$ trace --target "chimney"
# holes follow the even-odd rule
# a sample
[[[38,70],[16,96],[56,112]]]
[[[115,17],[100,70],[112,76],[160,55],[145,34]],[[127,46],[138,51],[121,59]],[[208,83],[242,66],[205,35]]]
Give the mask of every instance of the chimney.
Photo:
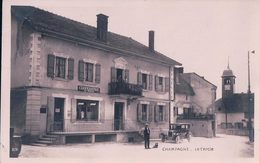
[[[107,16],[103,14],[98,14],[97,17],[97,39],[101,41],[106,42],[107,40],[108,24],[108,16]]]
[[[154,31],[149,31],[149,49],[152,51],[154,51]]]

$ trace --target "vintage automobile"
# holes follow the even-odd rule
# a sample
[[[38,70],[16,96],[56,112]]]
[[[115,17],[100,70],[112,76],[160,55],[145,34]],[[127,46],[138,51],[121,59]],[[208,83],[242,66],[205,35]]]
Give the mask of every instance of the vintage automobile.
[[[190,131],[190,124],[188,123],[174,123],[169,125],[169,130],[164,132],[161,132],[160,135],[159,135],[163,143],[164,142],[167,140],[172,140],[176,143],[181,143],[179,142],[183,139],[187,139],[190,143],[190,141],[192,134]]]

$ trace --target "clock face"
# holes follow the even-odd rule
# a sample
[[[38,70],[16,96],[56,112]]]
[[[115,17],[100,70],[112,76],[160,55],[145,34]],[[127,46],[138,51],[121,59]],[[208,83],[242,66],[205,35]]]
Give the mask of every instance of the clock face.
[[[227,90],[231,90],[231,86],[229,85],[224,85],[224,89]]]

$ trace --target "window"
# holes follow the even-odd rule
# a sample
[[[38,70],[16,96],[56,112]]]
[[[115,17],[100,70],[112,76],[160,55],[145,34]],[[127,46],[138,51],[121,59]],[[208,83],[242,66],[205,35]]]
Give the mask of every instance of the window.
[[[155,79],[155,90],[159,92],[169,92],[170,88],[170,81],[168,77],[164,77],[158,76],[156,74]]]
[[[87,62],[82,61],[84,60],[79,60],[78,67],[78,80],[84,82],[84,81],[89,82],[91,82],[100,83],[101,77],[101,65],[99,64],[95,64]]]
[[[164,117],[163,119],[164,116],[163,115],[164,111],[163,113],[164,110],[162,109],[164,109],[162,105],[159,105],[159,121],[163,121]]]
[[[111,68],[111,82],[124,82],[128,83],[129,81],[129,70],[127,69],[123,69],[112,67]]]
[[[146,90],[152,90],[153,88],[153,76],[150,74],[149,74],[138,72],[137,81],[138,79],[137,83],[138,85],[142,85],[142,88]]]
[[[148,121],[148,109],[147,104],[142,104],[141,118],[142,121]]]
[[[68,59],[64,57],[56,56],[52,54],[50,54],[48,55],[47,64],[47,76],[53,78],[59,78],[73,80],[74,76],[74,59],[72,58],[68,58]]]
[[[77,100],[77,120],[92,121],[98,121],[99,107],[99,101],[87,100]]]
[[[154,113],[155,122],[166,122],[168,119],[168,105],[166,104],[157,104],[154,109],[155,109],[155,113],[154,111],[155,115]]]
[[[86,64],[85,67],[86,68],[85,71],[86,75],[86,79],[85,80],[89,82],[93,82],[93,75],[94,67],[93,69],[94,65],[95,64],[89,63],[84,63]]]
[[[230,84],[231,82],[231,80],[229,79],[225,79],[224,82],[224,84]]]

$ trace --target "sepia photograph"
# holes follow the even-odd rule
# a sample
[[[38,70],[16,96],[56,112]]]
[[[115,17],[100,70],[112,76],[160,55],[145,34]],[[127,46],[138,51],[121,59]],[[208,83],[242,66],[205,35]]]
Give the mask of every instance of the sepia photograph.
[[[0,163],[33,162],[129,162],[134,163],[157,162],[243,162],[256,163],[260,161],[259,153],[260,145],[259,139],[260,127],[259,119],[260,115],[259,91],[260,73],[260,1],[254,0],[249,1],[235,0],[231,1],[201,0],[197,1],[187,0],[137,0],[131,1],[107,0],[78,0],[70,1],[66,0],[54,1],[44,0],[26,1],[4,0],[2,12],[1,114],[1,150]]]

